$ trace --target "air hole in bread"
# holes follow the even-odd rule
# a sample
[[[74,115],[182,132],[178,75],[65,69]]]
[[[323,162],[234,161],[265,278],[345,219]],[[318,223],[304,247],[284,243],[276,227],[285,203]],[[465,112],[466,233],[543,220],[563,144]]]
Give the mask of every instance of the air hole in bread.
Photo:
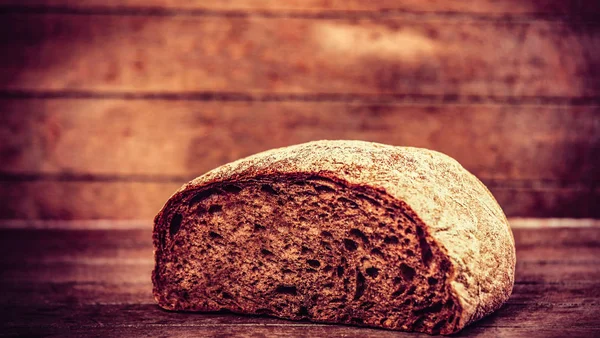
[[[236,185],[230,184],[229,185],[225,185],[221,188],[226,192],[236,194],[240,192],[242,189],[242,188]]]
[[[404,263],[402,263],[399,268],[401,273],[404,280],[409,282],[412,281],[416,273],[415,269],[411,267]]]
[[[330,193],[335,192],[335,189],[332,188],[324,185],[316,185],[315,188],[316,191],[320,193]]]
[[[170,223],[169,232],[171,236],[173,236],[179,231],[182,221],[182,215],[178,213],[175,213],[172,218]]]
[[[209,233],[210,238],[215,239],[222,239],[223,237],[218,233],[211,231]]]
[[[318,260],[310,259],[312,260],[308,260],[307,262],[311,267],[316,268],[320,267],[321,264],[320,263]]]
[[[261,249],[261,253],[266,256],[273,256],[273,253],[270,251],[266,249]]]
[[[406,290],[406,286],[405,285],[401,285],[390,295],[394,298],[396,298],[403,294]]]
[[[281,294],[295,295],[297,294],[297,290],[296,286],[293,286],[281,285],[276,288],[275,292]]]
[[[297,314],[299,315],[297,316],[303,317],[303,318],[309,315],[309,314],[308,310],[306,306],[301,306]]]
[[[358,229],[354,228],[350,230],[350,235],[359,239],[366,245],[368,245],[369,244],[369,240],[367,236],[361,231]]]
[[[211,205],[208,210],[209,213],[214,213],[221,212],[222,210],[222,205],[215,204],[217,205]]]
[[[384,239],[384,243],[387,244],[398,244],[399,242],[398,238],[395,236],[386,236]]]
[[[376,268],[374,267],[370,267],[365,270],[365,271],[368,276],[372,278],[376,278],[378,276],[379,272],[380,271]]]
[[[350,239],[344,238],[346,239],[343,239],[345,249],[349,251],[356,251],[358,247],[358,244],[354,241]]]
[[[329,251],[331,251],[332,250],[331,245],[330,243],[325,241],[321,241],[320,243],[322,247]]]
[[[354,296],[354,300],[357,300],[364,295],[365,290],[366,286],[366,280],[364,276],[357,269],[356,276],[356,287]]]
[[[322,237],[333,238],[332,234],[328,231],[321,231],[321,235]]]
[[[429,266],[431,262],[433,255],[431,249],[424,236],[422,231],[419,229],[417,229],[417,233],[419,238],[419,247],[420,247],[423,264],[426,266]]]
[[[301,249],[301,254],[304,255],[313,253],[313,250],[305,246],[302,246]]]
[[[267,184],[263,184],[261,187],[261,191],[264,192],[274,195],[277,195],[278,193],[272,186]]]
[[[383,252],[378,248],[373,248],[370,252],[372,255],[377,256],[381,258],[384,258]]]
[[[194,205],[199,203],[213,195],[218,193],[219,192],[217,189],[213,188],[209,188],[204,190],[197,193],[189,200],[188,204],[190,205]]]

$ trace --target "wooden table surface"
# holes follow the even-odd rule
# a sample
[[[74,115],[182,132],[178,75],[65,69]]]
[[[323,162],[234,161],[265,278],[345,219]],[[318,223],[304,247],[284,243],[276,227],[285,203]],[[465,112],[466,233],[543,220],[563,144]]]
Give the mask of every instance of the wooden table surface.
[[[227,337],[231,336],[310,337],[415,337],[424,335],[337,325],[312,324],[255,316],[243,316],[225,313],[199,314],[166,312],[156,305],[151,294],[150,274],[153,264],[150,226],[139,229],[31,229],[5,226],[0,229],[0,257],[1,291],[0,335],[57,336],[168,336]],[[509,301],[497,312],[460,332],[457,336],[510,337],[520,336],[535,337],[600,337],[600,226],[585,227],[514,228],[518,259],[514,292]]]

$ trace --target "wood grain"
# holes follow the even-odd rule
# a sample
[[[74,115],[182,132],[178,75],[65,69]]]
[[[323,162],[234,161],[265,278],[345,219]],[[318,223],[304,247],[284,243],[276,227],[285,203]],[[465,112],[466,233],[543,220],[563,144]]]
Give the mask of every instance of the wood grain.
[[[600,209],[597,207],[600,202],[600,188],[593,185],[589,187],[581,189],[545,188],[525,188],[491,187],[490,190],[498,202],[502,207],[506,215],[513,216],[531,217],[584,218],[600,218]]]
[[[238,0],[230,1],[208,0],[66,0],[28,0],[25,5],[22,1],[12,0],[4,0],[2,4],[32,7],[37,6],[60,6],[70,8],[95,9],[99,7],[106,8],[112,8],[122,11],[129,9],[143,10],[148,8],[181,9],[192,10],[196,9],[215,10],[263,11],[267,10],[271,12],[293,11],[326,13],[334,11],[352,12],[361,11],[378,11],[389,12],[402,11],[422,13],[449,13],[488,14],[499,15],[516,14],[588,16],[593,19],[593,14],[600,13],[600,6],[596,1],[590,0],[567,2],[560,0],[534,0],[525,2],[514,0],[497,1],[491,0],[480,0],[468,3],[455,1],[429,0],[425,1],[413,0],[408,0],[400,2],[393,0],[374,0],[370,1],[352,0],[290,0],[286,1],[268,0]]]
[[[55,326],[67,329],[75,323],[80,327],[94,328],[105,326],[107,322],[112,327],[123,327],[131,324],[133,318],[137,327],[166,326],[170,327],[187,326],[194,326],[200,329],[220,327],[224,329],[228,327],[238,327],[234,332],[246,327],[264,326],[301,327],[310,330],[320,326],[326,332],[335,326],[293,322],[257,317],[247,317],[177,313],[163,311],[154,304],[140,305],[101,304],[96,306],[90,305],[74,309],[70,306],[45,306],[41,308],[27,308],[17,307],[5,317],[6,323],[12,326],[20,322],[35,321],[37,325],[45,327]],[[598,329],[597,313],[600,309],[599,305],[576,304],[506,304],[495,314],[474,325],[481,327],[501,327],[511,325],[507,323],[520,323],[520,327],[531,328],[534,322],[536,327],[552,328],[558,330],[562,328],[583,328]],[[350,328],[347,332],[352,332],[356,335],[361,333],[362,329]],[[560,323],[555,322],[558,317],[562,319]],[[44,313],[50,313],[52,315],[40,316]],[[103,324],[98,325],[97,320]]]
[[[139,180],[186,181],[218,166],[261,151],[319,139],[359,139],[395,145],[424,147],[448,154],[487,183],[502,185],[491,180],[550,181],[556,185],[579,184],[586,188],[600,177],[600,106],[548,106],[409,104],[342,102],[224,102],[94,99],[0,99],[0,157],[0,172],[16,174],[23,173],[126,176]]]
[[[335,336],[358,337],[414,337],[419,335],[354,327],[296,322],[258,316],[243,316],[225,313],[200,314],[167,312],[158,308],[152,299],[149,272],[152,267],[152,249],[150,228],[134,230],[64,230],[6,229],[0,230],[0,286],[4,292],[0,293],[0,302],[5,305],[0,312],[3,319],[0,325],[3,334],[58,336],[135,336],[139,335],[248,336],[262,335],[271,337],[288,336],[330,337]],[[517,254],[516,284],[510,301],[494,314],[463,330],[458,336],[509,337],[526,335],[532,337],[557,337],[562,336],[587,337],[600,335],[600,325],[597,314],[600,309],[600,256],[589,257],[583,262],[580,252],[600,250],[600,227],[581,228],[514,229]],[[548,263],[548,250],[557,249],[553,263]]]
[[[600,35],[597,26],[581,26],[558,22],[538,21],[529,22],[456,20],[444,18],[415,18],[407,17],[314,19],[310,18],[190,16],[29,14],[0,13],[4,28],[0,33],[1,48],[12,52],[0,54],[0,90],[53,91],[85,90],[108,92],[227,92],[284,94],[333,93],[357,93],[368,94],[395,93],[442,96],[468,96],[524,99],[528,97],[565,98],[597,97],[600,81],[597,75]]]
[[[128,182],[72,182],[39,181],[35,182],[5,182],[0,185],[0,218],[7,219],[61,219],[65,220],[76,219],[153,219],[165,202],[182,184],[174,183]]]
[[[509,219],[509,223],[513,229],[520,228],[514,231],[515,240],[519,243],[519,250],[529,249],[534,250],[540,248],[557,246],[557,249],[564,248],[570,250],[577,247],[594,248],[600,243],[600,231],[596,230],[600,227],[600,222],[597,221],[593,222],[588,226],[578,227],[573,231],[570,230],[569,223],[578,223],[578,220],[565,219],[562,227],[554,227],[545,231],[541,231],[534,226],[528,226],[527,228],[519,227],[523,220],[515,219]],[[537,227],[547,228],[546,220],[540,219]],[[532,223],[536,220],[527,220]]]

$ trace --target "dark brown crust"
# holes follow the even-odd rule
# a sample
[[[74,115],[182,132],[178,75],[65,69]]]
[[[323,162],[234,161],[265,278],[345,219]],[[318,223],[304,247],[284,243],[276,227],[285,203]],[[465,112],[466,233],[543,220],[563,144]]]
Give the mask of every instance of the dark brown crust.
[[[440,247],[445,248],[456,272],[451,284],[454,293],[463,310],[455,331],[497,309],[510,295],[514,281],[515,254],[513,237],[503,212],[484,185],[452,159],[442,154],[423,149],[395,147],[360,141],[319,141],[270,151],[252,156],[218,168],[194,180],[186,185],[170,199],[155,219],[154,246],[159,242],[158,234],[166,212],[190,191],[199,191],[219,182],[245,180],[257,177],[286,174],[315,175],[345,182],[358,187],[365,186],[388,194],[400,203],[406,203],[414,213],[414,218],[425,225],[427,232]]]

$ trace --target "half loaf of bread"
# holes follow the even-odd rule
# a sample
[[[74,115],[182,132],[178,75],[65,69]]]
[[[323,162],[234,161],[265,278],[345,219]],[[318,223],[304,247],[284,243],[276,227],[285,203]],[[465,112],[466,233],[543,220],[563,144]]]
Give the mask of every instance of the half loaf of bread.
[[[317,322],[350,324],[401,330],[448,334],[453,333],[499,308],[510,296],[514,282],[515,252],[512,233],[502,210],[484,185],[452,158],[437,152],[416,148],[398,147],[359,141],[318,141],[264,152],[217,168],[185,185],[169,199],[155,219],[153,238],[155,248],[154,295],[161,308],[180,311],[217,311],[223,309],[245,314],[263,314],[290,319],[306,319]]]

